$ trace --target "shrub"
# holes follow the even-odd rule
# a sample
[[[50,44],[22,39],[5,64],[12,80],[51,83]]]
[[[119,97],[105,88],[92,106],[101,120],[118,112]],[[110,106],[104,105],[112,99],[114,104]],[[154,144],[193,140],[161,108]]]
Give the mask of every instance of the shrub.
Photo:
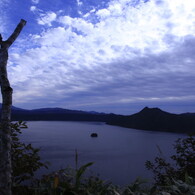
[[[117,187],[108,182],[102,180],[98,177],[90,176],[84,177],[85,172],[86,174],[86,169],[94,163],[91,162],[84,165],[77,169],[74,169],[70,167],[65,169],[63,169],[51,174],[43,176],[43,178],[39,181],[34,189],[37,195],[45,195],[49,194],[64,195],[97,195],[105,195],[103,194],[110,195],[119,195],[118,190],[117,192]]]
[[[48,168],[47,167],[46,163],[41,162],[41,157],[40,159],[39,153],[40,149],[39,148],[35,148],[30,144],[26,144],[21,142],[19,136],[22,132],[21,129],[23,129],[27,128],[27,126],[25,122],[20,121],[15,123],[11,123],[11,127],[12,147],[11,152],[12,162],[12,166],[13,174],[12,172],[13,180],[12,178],[13,186],[13,190],[22,186],[24,187],[23,183],[27,181],[28,181],[32,180],[35,172],[36,171],[42,167]]]
[[[180,138],[175,142],[174,147],[175,151],[176,149],[176,154],[171,156],[171,158],[174,164],[167,162],[165,158],[160,156],[156,157],[154,161],[155,162],[147,161],[146,162],[146,168],[153,171],[156,185],[166,185],[172,183],[174,183],[173,180],[178,180],[185,181],[186,175],[191,176],[189,177],[195,178],[195,140],[193,136],[188,136],[187,138],[183,138],[183,139]]]

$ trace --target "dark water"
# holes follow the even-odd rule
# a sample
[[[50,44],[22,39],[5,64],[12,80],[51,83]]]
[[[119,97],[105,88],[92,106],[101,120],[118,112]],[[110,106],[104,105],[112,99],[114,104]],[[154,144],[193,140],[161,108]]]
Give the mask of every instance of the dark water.
[[[145,131],[112,126],[99,122],[61,122],[57,121],[53,122],[43,121],[37,122],[28,122],[27,124],[29,128],[23,131],[22,138],[26,143],[31,143],[36,147],[41,147],[41,156],[43,161],[49,161],[51,164],[49,172],[67,167],[69,165],[75,167],[75,150],[77,148],[79,164],[82,165],[89,162],[96,162],[90,169],[95,175],[99,174],[101,178],[111,181],[115,184],[124,185],[128,184],[133,181],[139,176],[150,179],[152,175],[144,166],[146,160],[152,160],[159,153],[158,146],[159,146],[165,156],[169,157],[173,152],[173,148],[172,146],[175,140],[180,137],[184,137],[184,134],[178,134],[159,132]],[[89,137],[92,132],[98,133],[98,137],[96,138]],[[49,170],[41,170],[41,174],[45,174]]]

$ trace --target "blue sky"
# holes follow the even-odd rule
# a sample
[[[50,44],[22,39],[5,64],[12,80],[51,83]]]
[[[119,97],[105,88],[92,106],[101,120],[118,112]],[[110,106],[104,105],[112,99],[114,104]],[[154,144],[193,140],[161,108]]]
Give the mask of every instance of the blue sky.
[[[81,110],[123,114],[131,114],[137,112],[145,106],[158,107],[166,111],[175,113],[190,112],[195,112],[195,1],[189,0],[152,0],[148,1],[134,0],[28,0],[0,0],[0,32],[5,40],[11,34],[21,18],[28,21],[19,38],[9,50],[9,58],[8,69],[10,82],[14,90],[13,99],[14,106],[30,109],[45,107],[58,107]]]

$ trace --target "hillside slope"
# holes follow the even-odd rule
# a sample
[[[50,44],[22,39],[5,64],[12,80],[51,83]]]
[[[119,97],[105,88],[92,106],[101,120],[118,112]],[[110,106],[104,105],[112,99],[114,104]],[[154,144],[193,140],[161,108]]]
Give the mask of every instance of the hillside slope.
[[[163,111],[158,108],[151,108],[145,107],[144,109],[137,113],[129,116],[125,116],[122,118],[117,119],[119,120],[111,120],[107,123],[111,125],[116,125],[130,128],[146,130],[164,131],[177,132],[185,133],[186,132],[191,133],[195,132],[195,116],[192,112],[192,114],[188,113],[184,114],[173,114],[166,112]]]

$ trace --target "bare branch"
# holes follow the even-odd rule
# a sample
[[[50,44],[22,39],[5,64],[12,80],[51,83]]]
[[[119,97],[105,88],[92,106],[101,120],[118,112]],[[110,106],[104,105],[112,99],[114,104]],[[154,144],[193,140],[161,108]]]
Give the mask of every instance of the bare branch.
[[[19,24],[18,24],[11,36],[7,39],[6,44],[7,42],[6,46],[7,44],[7,48],[9,48],[17,38],[20,33],[25,25],[26,25],[26,21],[23,19],[22,18]]]

